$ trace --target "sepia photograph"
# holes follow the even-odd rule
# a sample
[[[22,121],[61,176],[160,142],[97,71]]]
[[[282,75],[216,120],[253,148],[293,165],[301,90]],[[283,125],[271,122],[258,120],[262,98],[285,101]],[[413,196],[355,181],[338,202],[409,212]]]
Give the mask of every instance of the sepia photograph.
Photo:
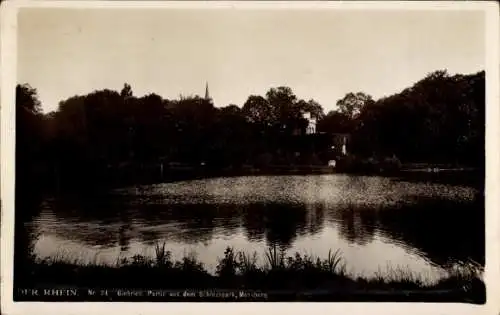
[[[134,2],[97,5],[43,5],[44,1],[16,8],[14,35],[15,45],[10,86],[2,85],[2,92],[12,91],[12,103],[2,102],[2,267],[8,258],[11,277],[10,292],[13,302],[379,302],[487,304],[492,295],[484,274],[488,266],[486,178],[498,173],[486,166],[486,145],[488,54],[487,8],[499,9],[486,3],[469,9],[429,9],[377,8],[377,2],[350,10],[340,5],[292,3],[197,3],[141,6]],[[498,46],[498,28],[492,43]],[[7,243],[11,256],[4,256]]]

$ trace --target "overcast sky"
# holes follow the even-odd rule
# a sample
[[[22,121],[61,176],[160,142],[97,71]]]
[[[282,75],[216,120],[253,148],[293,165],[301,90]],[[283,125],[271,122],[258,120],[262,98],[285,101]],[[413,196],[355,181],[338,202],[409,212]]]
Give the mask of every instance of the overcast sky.
[[[203,95],[207,80],[216,106],[225,106],[232,103],[241,107],[250,94],[264,95],[270,87],[284,85],[291,87],[297,96],[304,99],[314,98],[328,111],[334,107],[337,100],[349,92],[363,91],[377,98],[398,92],[435,70],[446,69],[451,73],[473,73],[485,69],[485,27],[484,13],[476,11],[343,11],[334,10],[308,11],[191,10],[157,9],[153,10],[41,9],[21,9],[18,22],[18,83],[28,83],[37,89],[45,112],[57,109],[59,101],[75,95],[106,88],[120,90],[125,82],[130,83],[136,96],[154,92],[166,98],[177,98],[181,95]]]

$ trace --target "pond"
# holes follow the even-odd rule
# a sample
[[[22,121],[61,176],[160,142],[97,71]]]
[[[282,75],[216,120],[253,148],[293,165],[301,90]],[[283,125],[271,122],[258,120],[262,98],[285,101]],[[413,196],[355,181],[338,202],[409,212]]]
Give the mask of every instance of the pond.
[[[388,177],[330,174],[322,175],[250,176],[215,178],[123,188],[99,195],[52,197],[44,199],[37,215],[26,224],[37,236],[33,241],[36,254],[41,257],[61,257],[82,262],[91,261],[113,264],[121,257],[131,257],[136,254],[154,256],[154,243],[163,241],[175,260],[192,253],[212,273],[227,246],[250,253],[257,252],[261,263],[268,245],[278,246],[292,256],[296,252],[325,258],[330,250],[340,250],[348,272],[355,275],[371,276],[400,268],[432,280],[440,277],[446,267],[458,263],[484,263],[484,208],[479,191],[472,187],[426,182],[414,182]]]

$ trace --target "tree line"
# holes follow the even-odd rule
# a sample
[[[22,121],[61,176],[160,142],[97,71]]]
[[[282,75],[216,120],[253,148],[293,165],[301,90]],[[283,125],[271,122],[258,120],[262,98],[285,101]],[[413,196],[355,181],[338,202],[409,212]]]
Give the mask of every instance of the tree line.
[[[449,163],[484,167],[485,89],[485,71],[469,75],[451,75],[444,71],[435,71],[402,92],[375,100],[364,92],[350,93],[336,103],[336,109],[325,114],[322,105],[312,99],[307,101],[298,98],[289,87],[282,86],[269,89],[265,95],[250,95],[242,107],[232,104],[216,108],[210,99],[193,96],[169,100],[153,93],[139,97],[134,94],[131,86],[126,83],[121,91],[105,89],[71,97],[60,102],[56,111],[44,114],[36,89],[28,84],[18,84],[16,90],[16,185],[22,186],[39,181],[38,185],[46,185],[44,181],[78,181],[101,174],[106,168],[151,163],[162,161],[194,165],[204,164],[212,168],[241,167],[242,165],[312,163],[311,159],[298,161],[291,151],[298,150],[293,144],[299,134],[303,134],[308,123],[302,116],[305,111],[318,120],[317,131],[324,134],[339,133],[350,134],[349,153],[362,158],[394,156],[404,162]],[[321,153],[329,148],[316,146],[311,153],[319,156],[314,163],[326,164],[329,156]]]

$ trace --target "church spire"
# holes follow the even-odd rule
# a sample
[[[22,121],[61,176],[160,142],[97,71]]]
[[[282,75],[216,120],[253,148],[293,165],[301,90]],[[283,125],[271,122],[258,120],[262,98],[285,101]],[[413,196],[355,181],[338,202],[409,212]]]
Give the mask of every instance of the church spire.
[[[205,99],[208,100],[210,99],[208,84],[208,82],[206,82],[206,88],[205,95]]]

